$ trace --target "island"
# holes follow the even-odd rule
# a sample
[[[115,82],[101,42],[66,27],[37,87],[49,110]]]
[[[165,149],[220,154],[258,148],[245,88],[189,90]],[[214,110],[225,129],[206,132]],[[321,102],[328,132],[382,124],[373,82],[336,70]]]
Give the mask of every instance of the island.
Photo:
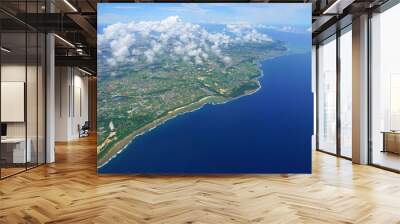
[[[101,167],[121,152],[137,137],[153,129],[167,121],[181,114],[196,110],[207,104],[217,104],[226,103],[240,97],[255,93],[261,87],[259,79],[262,75],[261,62],[265,60],[285,54],[288,50],[282,41],[234,41],[227,44],[218,46],[218,53],[210,53],[212,49],[204,48],[204,55],[207,59],[197,63],[196,58],[177,57],[165,51],[156,55],[150,63],[145,56],[138,57],[137,61],[121,64],[116,67],[107,65],[106,58],[112,57],[112,48],[102,47],[99,63],[98,92],[98,142],[97,147],[98,167]],[[135,47],[139,49],[151,47],[151,43]],[[167,43],[173,44],[173,39]],[[173,48],[171,44],[167,49]]]

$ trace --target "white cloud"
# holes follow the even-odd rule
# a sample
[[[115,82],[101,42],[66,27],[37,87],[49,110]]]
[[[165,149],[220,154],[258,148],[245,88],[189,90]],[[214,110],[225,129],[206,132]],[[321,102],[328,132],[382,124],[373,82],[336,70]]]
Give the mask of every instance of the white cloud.
[[[117,61],[113,58],[109,58],[106,60],[109,65],[112,66],[117,66]]]
[[[225,64],[229,64],[233,61],[232,60],[230,57],[226,56],[224,56],[223,59],[222,59]]]
[[[185,51],[183,47],[180,45],[176,46],[175,45],[174,52],[178,55],[184,55]]]
[[[110,42],[110,46],[112,51],[113,56],[114,56],[116,61],[119,62],[125,62],[128,56],[130,56],[129,48],[135,43],[135,38],[131,35],[127,35],[117,39]]]
[[[195,58],[195,63],[201,65],[199,64],[203,64],[203,59],[202,61],[201,57],[197,56],[193,57]]]
[[[279,30],[283,32],[295,32],[295,29],[293,27],[289,26],[284,26],[279,29]]]
[[[154,62],[155,53],[151,50],[147,50],[144,52],[145,58],[146,56],[146,60],[149,64],[150,63]]]
[[[273,40],[267,35],[262,33],[261,33],[256,30],[256,26],[254,26],[247,24],[230,24],[228,25],[227,26],[227,31],[234,34],[237,41],[246,42],[269,42]]]
[[[160,21],[141,21],[137,22],[133,21],[127,24],[117,23],[106,27],[98,38],[98,49],[102,53],[108,48],[112,58],[106,60],[109,66],[118,66],[122,64],[135,62],[148,63],[154,63],[157,59],[157,55],[165,54],[173,56],[177,60],[182,60],[198,64],[202,64],[208,60],[213,54],[225,64],[230,64],[233,60],[226,55],[223,55],[223,48],[231,44],[242,42],[255,42],[259,43],[273,41],[268,35],[258,32],[255,27],[244,24],[231,24],[226,26],[226,29],[219,32],[210,32],[196,24],[184,22],[177,16],[172,16]]]

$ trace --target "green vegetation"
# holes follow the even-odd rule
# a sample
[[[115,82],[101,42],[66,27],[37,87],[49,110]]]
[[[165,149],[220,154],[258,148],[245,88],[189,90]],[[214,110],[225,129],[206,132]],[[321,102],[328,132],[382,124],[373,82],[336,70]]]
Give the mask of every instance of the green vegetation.
[[[259,61],[283,54],[286,50],[281,43],[277,42],[270,43],[256,44],[231,45],[223,49],[222,54],[230,57],[232,61],[228,64],[222,63],[220,59],[215,56],[210,56],[209,60],[201,64],[177,60],[166,55],[160,56],[157,63],[149,64],[134,65],[130,68],[125,67],[115,73],[103,71],[98,80],[98,153],[99,165],[118,151],[121,147],[116,144],[134,133],[139,134],[180,113],[196,109],[207,103],[221,103],[256,91],[260,87],[257,79],[260,75]],[[110,128],[111,122],[114,129]]]

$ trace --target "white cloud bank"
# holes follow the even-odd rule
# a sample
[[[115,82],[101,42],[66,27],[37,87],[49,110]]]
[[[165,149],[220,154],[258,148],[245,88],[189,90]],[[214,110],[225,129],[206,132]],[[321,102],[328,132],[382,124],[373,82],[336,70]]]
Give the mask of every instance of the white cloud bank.
[[[198,25],[190,23],[184,22],[177,16],[172,16],[160,21],[149,21],[131,22],[126,24],[118,23],[109,26],[105,28],[103,34],[98,36],[99,53],[104,49],[109,49],[113,57],[105,59],[109,66],[116,66],[128,63],[143,62],[152,63],[156,61],[158,56],[162,54],[166,54],[176,58],[197,64],[202,64],[212,55],[218,57],[223,63],[227,64],[231,63],[231,59],[228,55],[223,55],[221,48],[230,44],[237,43],[253,43],[272,42],[271,38],[265,34],[260,33],[252,26],[240,24],[230,25],[226,25],[226,30],[219,32],[210,32]]]
[[[235,40],[241,42],[269,42],[273,40],[268,36],[268,35],[260,33],[251,25],[247,24],[228,24],[226,27],[228,32],[233,33],[235,36]]]

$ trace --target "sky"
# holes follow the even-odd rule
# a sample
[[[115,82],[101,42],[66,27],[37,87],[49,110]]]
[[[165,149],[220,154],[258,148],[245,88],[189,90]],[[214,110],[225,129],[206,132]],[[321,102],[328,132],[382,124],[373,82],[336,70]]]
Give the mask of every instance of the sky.
[[[293,3],[216,3],[100,3],[98,6],[98,24],[101,26],[118,23],[128,23],[132,21],[159,21],[171,16],[177,16],[186,22],[197,23],[226,24],[253,24],[302,26],[309,27],[311,23],[311,4]]]
[[[293,34],[300,31],[304,34],[311,35],[309,31],[311,24],[311,4],[292,4],[240,3],[232,4],[202,3],[198,4],[192,3],[107,3],[98,5],[98,51],[100,58],[105,60],[109,66],[116,67],[127,64],[144,63],[155,63],[160,55],[172,55],[176,58],[199,65],[208,62],[210,58],[216,58],[228,66],[232,62],[231,58],[221,50],[225,47],[233,44],[262,43],[267,43],[275,41],[270,35],[262,31],[265,28]],[[223,24],[219,29],[205,28],[204,24]],[[102,54],[103,50],[110,53]]]

